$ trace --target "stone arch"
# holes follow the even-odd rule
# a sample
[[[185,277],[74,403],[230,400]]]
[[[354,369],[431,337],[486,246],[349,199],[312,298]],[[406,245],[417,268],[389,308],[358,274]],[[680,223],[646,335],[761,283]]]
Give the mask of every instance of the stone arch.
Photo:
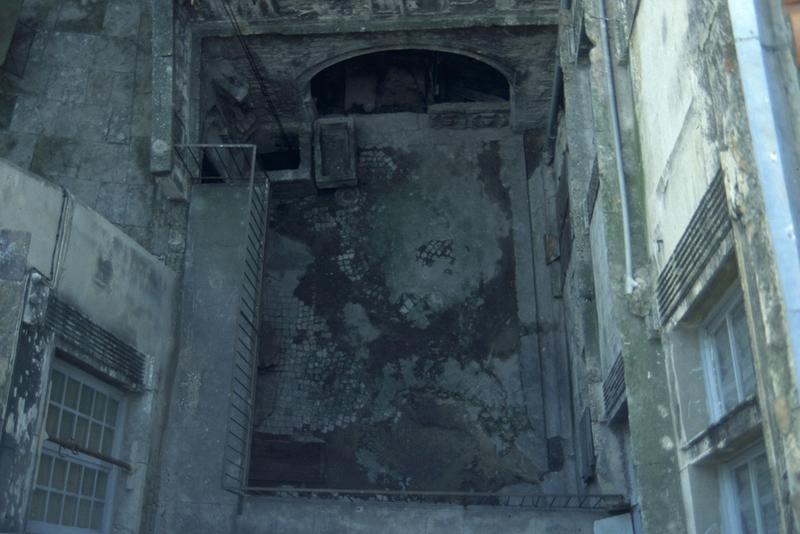
[[[508,100],[510,109],[514,109],[513,103],[515,96],[515,82],[517,78],[516,71],[498,59],[485,54],[458,47],[438,46],[432,46],[425,44],[416,45],[407,43],[400,44],[372,46],[354,49],[334,56],[307,68],[296,78],[303,95],[305,110],[308,118],[312,121],[317,117],[317,112],[312,95],[312,80],[325,70],[353,59],[383,52],[403,51],[416,52],[439,52],[473,60],[478,62],[490,68],[504,78],[508,87]]]

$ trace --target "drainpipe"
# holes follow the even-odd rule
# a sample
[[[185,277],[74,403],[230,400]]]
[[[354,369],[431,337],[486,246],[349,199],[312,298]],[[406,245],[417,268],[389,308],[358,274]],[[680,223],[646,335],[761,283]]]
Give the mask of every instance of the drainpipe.
[[[607,92],[608,92],[614,144],[616,165],[621,202],[623,226],[625,257],[625,294],[631,294],[638,286],[633,274],[634,269],[633,264],[632,244],[627,186],[624,171],[621,134],[619,119],[619,112],[616,100],[616,91],[610,47],[605,0],[598,0],[600,12],[600,22],[602,49],[605,62]]]
[[[770,36],[763,34],[759,24],[759,13],[754,0],[728,2],[747,117],[750,127],[752,148],[757,170],[756,174],[763,194],[766,220],[774,253],[778,281],[782,291],[782,303],[785,310],[790,349],[793,363],[795,385],[800,384],[800,278],[800,253],[796,236],[797,224],[792,198],[798,198],[798,191],[793,188],[792,180],[798,164],[795,141],[786,135],[792,130],[781,124],[788,116],[782,90],[769,67],[768,55],[774,46],[770,42]]]

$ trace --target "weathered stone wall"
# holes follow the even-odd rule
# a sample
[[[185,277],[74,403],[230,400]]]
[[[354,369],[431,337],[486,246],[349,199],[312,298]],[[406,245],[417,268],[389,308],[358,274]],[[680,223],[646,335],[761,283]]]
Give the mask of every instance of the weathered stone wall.
[[[400,49],[426,49],[456,52],[483,60],[499,69],[508,79],[511,86],[512,100],[510,120],[513,127],[544,127],[549,107],[555,49],[556,28],[552,26],[483,28],[480,32],[467,29],[430,29],[425,31],[337,32],[334,27],[322,32],[301,30],[248,37],[248,42],[261,68],[266,89],[285,128],[292,133],[307,137],[316,113],[310,93],[309,84],[313,76],[325,67],[357,55],[383,50]],[[203,40],[203,93],[199,108],[203,114],[220,105],[212,87],[229,73],[241,80],[237,90],[247,94],[240,101],[229,104],[225,121],[229,138],[238,141],[258,141],[275,135],[275,119],[238,42],[233,38],[211,37]]]
[[[115,504],[114,529],[119,532],[137,532],[142,516],[146,477],[150,472],[160,442],[159,433],[166,409],[165,395],[171,384],[168,373],[176,346],[177,275],[117,228],[64,189],[0,159],[0,235],[5,235],[0,251],[4,256],[14,251],[13,246],[25,242],[28,247],[16,247],[23,272],[35,269],[43,274],[46,285],[63,301],[86,315],[96,324],[147,356],[150,362],[143,392],[128,396],[124,438],[120,456],[136,467],[133,472],[119,476],[116,494],[120,500]],[[22,488],[34,474],[41,420],[18,410],[40,415],[53,353],[52,336],[37,323],[23,325],[28,329],[24,342],[13,348],[5,344],[14,341],[14,329],[19,323],[3,323],[1,370],[11,361],[15,366],[0,375],[0,392],[4,392],[8,376],[35,377],[19,383],[26,387],[24,397],[18,392],[13,415],[9,408],[4,421],[19,421],[15,435],[20,446],[11,447],[7,436],[2,437],[8,448],[4,453],[5,459],[15,459],[10,471],[3,471],[4,479],[14,481],[8,486]],[[19,306],[18,285],[4,279],[0,289],[0,301],[10,301],[9,320]],[[23,500],[16,504],[8,524],[18,524],[24,517],[24,497],[30,493],[22,490]],[[9,231],[18,237],[13,242],[8,239]],[[0,500],[0,509],[6,509],[7,500]],[[26,451],[31,454],[22,459],[19,451]]]
[[[619,189],[616,177],[600,31],[599,1],[586,2],[588,42],[597,45],[591,52],[591,81],[600,177],[599,213],[593,219],[591,248],[598,313],[599,353],[615,350],[607,332],[618,330],[625,362],[631,437],[631,461],[638,465],[632,500],[641,502],[644,527],[661,532],[694,531],[721,528],[717,476],[724,455],[695,464],[697,452],[714,440],[707,436],[695,444],[694,437],[708,431],[710,423],[700,363],[700,341],[696,329],[729,284],[738,283],[743,289],[758,378],[759,410],[746,404],[726,430],[743,434],[717,447],[730,455],[744,450],[741,445],[760,441],[749,426],[762,415],[764,440],[771,466],[782,531],[790,532],[797,460],[796,396],[786,318],[792,312],[781,303],[792,296],[781,296],[760,185],[751,146],[754,133],[750,131],[727,1],[669,3],[647,0],[638,3],[605,1],[610,16],[611,56],[617,87],[625,175],[631,207],[632,246],[637,288],[625,295]],[[682,301],[680,315],[662,329],[655,304],[655,282],[678,245],[710,184],[720,175],[724,178],[728,207],[734,230],[707,264]],[[566,284],[564,297],[573,291],[566,311],[570,334],[581,327],[578,287]],[[593,371],[573,354],[572,360],[584,374],[576,373],[579,407],[584,391],[592,392]],[[797,93],[797,85],[782,83],[778,100]],[[788,43],[777,39],[765,54],[779,55]],[[781,63],[773,56],[765,65],[775,69]],[[571,346],[580,347],[581,334],[571,337]],[[573,57],[562,48],[562,60]],[[776,78],[786,81],[785,70]]]
[[[260,0],[256,2],[236,0],[230,3],[233,13],[247,24],[253,21],[270,21],[281,22],[297,20],[303,22],[313,22],[333,19],[340,21],[350,18],[365,22],[372,20],[393,20],[400,24],[409,19],[437,16],[443,18],[474,17],[478,21],[491,13],[510,17],[534,14],[541,16],[556,16],[559,0],[351,0],[340,1],[322,0]],[[226,20],[228,13],[222,0],[212,0],[198,3],[191,9],[194,19],[202,21],[213,21]]]
[[[146,248],[177,267],[182,251],[168,245],[170,232],[179,233],[184,224],[185,212],[162,199],[156,192],[149,171],[151,123],[151,29],[152,23],[150,3],[119,0],[101,0],[93,3],[25,2],[11,52],[15,66],[0,70],[0,156],[67,188],[88,206],[96,210]]]

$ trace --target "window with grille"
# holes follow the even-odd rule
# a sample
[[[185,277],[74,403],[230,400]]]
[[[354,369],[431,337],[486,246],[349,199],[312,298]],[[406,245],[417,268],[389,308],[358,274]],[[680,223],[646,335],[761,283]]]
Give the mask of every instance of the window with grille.
[[[121,393],[90,375],[56,360],[50,377],[45,426],[46,434],[38,464],[35,487],[31,502],[28,531],[32,533],[62,533],[107,532],[111,515],[112,491],[117,469],[93,455],[79,452],[62,444],[69,443],[98,455],[111,456],[117,453],[121,439],[123,406]],[[59,444],[50,440],[55,437]]]
[[[709,411],[713,420],[718,420],[755,394],[756,389],[752,350],[741,291],[736,288],[729,292],[705,326],[703,343],[709,407]]]
[[[768,461],[763,449],[759,448],[724,466],[721,478],[722,482],[723,506],[727,532],[731,534],[778,534],[779,529]]]

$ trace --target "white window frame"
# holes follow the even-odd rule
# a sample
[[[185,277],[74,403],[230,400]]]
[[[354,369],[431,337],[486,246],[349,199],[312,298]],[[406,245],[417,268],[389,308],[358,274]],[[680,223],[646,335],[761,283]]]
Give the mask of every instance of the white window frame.
[[[100,530],[89,528],[71,527],[30,519],[27,522],[26,532],[30,534],[72,534],[105,533],[110,532],[114,506],[115,491],[117,483],[119,468],[95,457],[79,452],[73,453],[48,440],[43,436],[34,476],[34,491],[38,486],[37,482],[42,455],[43,451],[57,457],[66,457],[70,462],[79,463],[94,469],[99,469],[108,472],[102,521]],[[121,448],[125,426],[126,402],[124,393],[117,388],[86,372],[55,357],[53,361],[47,383],[45,418],[49,408],[51,391],[50,387],[52,372],[57,371],[82,383],[118,402],[117,416],[110,457],[118,455]],[[46,429],[43,421],[42,433],[46,435]]]
[[[766,454],[763,444],[759,444],[728,462],[720,466],[719,476],[721,500],[720,506],[722,517],[723,531],[728,534],[744,534],[739,516],[740,504],[738,498],[735,476],[735,471],[742,466],[748,464],[749,478],[756,519],[758,534],[766,534],[764,522],[759,505],[759,495],[755,487],[756,476],[751,463],[754,459]],[[774,493],[772,501],[776,502]]]
[[[750,397],[744,394],[740,364],[740,358],[737,353],[736,343],[733,336],[732,313],[737,306],[743,302],[743,295],[737,283],[728,290],[713,310],[703,325],[701,335],[701,346],[706,388],[708,410],[712,423],[718,421],[731,411],[726,409],[721,389],[722,385],[720,380],[718,366],[719,357],[713,338],[710,333],[718,328],[724,322],[728,324],[726,328],[731,355],[738,400],[737,405],[746,401]],[[746,332],[748,339],[751,344],[750,333]]]

